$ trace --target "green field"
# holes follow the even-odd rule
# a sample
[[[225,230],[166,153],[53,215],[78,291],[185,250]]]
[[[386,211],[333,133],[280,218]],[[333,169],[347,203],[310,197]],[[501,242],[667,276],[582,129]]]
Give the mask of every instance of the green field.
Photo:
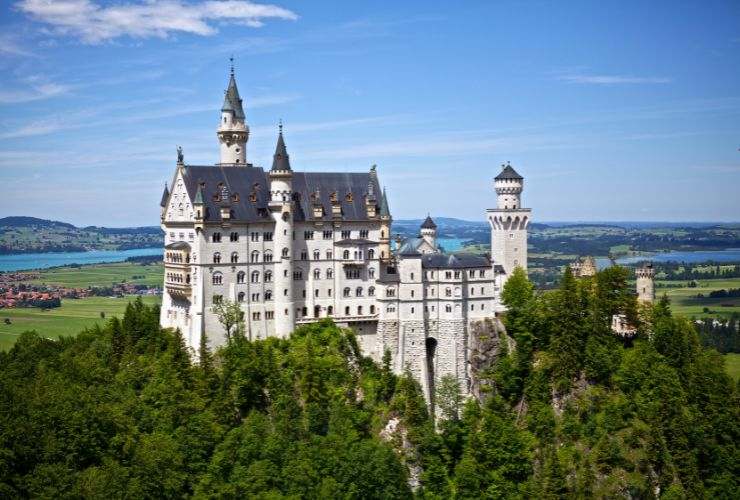
[[[730,278],[732,279],[695,280],[698,286],[694,288],[689,288],[686,281],[670,281],[660,280],[656,283],[664,286],[656,288],[656,295],[659,299],[665,292],[671,301],[672,311],[691,317],[694,316],[698,318],[728,316],[734,312],[740,313],[740,298],[697,298],[696,295],[700,293],[708,295],[710,291],[723,289],[740,288],[740,278]],[[703,312],[705,307],[711,311],[707,314]]]
[[[79,299],[63,299],[61,307],[44,311],[38,308],[28,308],[0,309],[0,350],[6,350],[10,348],[22,332],[29,330],[35,330],[41,335],[48,338],[56,338],[60,336],[70,336],[75,335],[85,328],[104,321],[100,316],[101,311],[105,313],[106,319],[116,315],[121,315],[129,301],[134,300],[133,296],[123,298],[91,297]],[[146,296],[142,298],[146,304],[160,303],[161,298],[154,296]],[[12,324],[7,326],[4,322],[5,318],[10,318]]]
[[[725,367],[727,372],[733,379],[736,383],[740,377],[740,354],[736,353],[729,353],[724,355],[725,363]]]
[[[128,262],[121,263],[99,264],[77,267],[63,267],[48,269],[40,271],[40,278],[30,283],[37,284],[51,284],[69,287],[75,287],[85,288],[89,286],[110,286],[114,283],[126,282],[151,286],[161,286],[163,281],[163,264],[144,265]]]

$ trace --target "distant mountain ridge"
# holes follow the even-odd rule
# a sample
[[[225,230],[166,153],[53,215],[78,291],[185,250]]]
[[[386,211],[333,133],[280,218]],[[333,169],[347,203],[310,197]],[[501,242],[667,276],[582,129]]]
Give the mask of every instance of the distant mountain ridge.
[[[93,226],[79,227],[64,222],[25,216],[0,217],[0,254],[13,254],[59,252],[76,252],[94,250],[127,250],[131,249],[157,247],[162,245],[162,230],[156,226],[121,228],[110,228]]]

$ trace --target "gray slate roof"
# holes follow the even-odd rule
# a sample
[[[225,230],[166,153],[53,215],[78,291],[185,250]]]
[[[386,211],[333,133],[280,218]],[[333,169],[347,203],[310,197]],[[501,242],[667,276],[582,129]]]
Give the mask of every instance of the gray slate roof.
[[[229,111],[233,112],[236,118],[245,119],[245,113],[244,115],[242,100],[239,95],[235,80],[233,71],[232,71],[222,107],[222,111]]]
[[[270,183],[268,173],[259,167],[203,166],[186,166],[183,170],[184,183],[191,200],[195,199],[200,186],[202,190],[203,203],[206,207],[204,221],[220,221],[221,193],[224,186],[231,197],[230,207],[233,212],[231,220],[241,222],[257,222],[270,220],[268,209]],[[292,179],[294,198],[294,221],[315,220],[332,221],[332,208],[331,195],[335,192],[342,209],[343,220],[368,221],[365,199],[369,183],[373,183],[375,192],[379,192],[378,180],[368,172],[352,173],[322,172],[294,172]],[[317,219],[313,215],[313,196],[318,190],[319,198],[315,201],[324,207],[324,216]]]
[[[284,141],[282,130],[280,130],[276,146],[276,150],[273,158],[272,171],[290,171],[291,169],[289,158]]]
[[[428,215],[421,225],[422,230],[423,229],[435,229],[438,227],[437,226],[434,222],[429,215]]]
[[[523,180],[523,177],[517,173],[512,166],[507,164],[503,169],[501,173],[494,178],[497,180]]]
[[[421,255],[421,253],[417,250],[418,248],[424,240],[421,238],[407,238],[399,247],[396,254],[403,256],[408,256]]]
[[[477,255],[460,253],[456,254],[449,254],[436,253],[432,254],[426,254],[422,256],[422,268],[443,268],[447,269],[451,268],[456,269],[490,267],[490,260],[486,257]]]
[[[384,186],[382,193],[379,215],[382,217],[390,217],[390,213],[388,205],[387,197],[385,188]],[[376,180],[377,182],[377,177]]]
[[[165,182],[164,191],[161,199],[160,206],[164,208],[167,204],[169,199],[170,194],[166,183]]]

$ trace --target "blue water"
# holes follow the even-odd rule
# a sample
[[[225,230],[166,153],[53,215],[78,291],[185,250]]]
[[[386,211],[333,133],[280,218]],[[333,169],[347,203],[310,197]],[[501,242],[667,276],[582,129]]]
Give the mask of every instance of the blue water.
[[[720,263],[727,262],[740,262],[740,249],[725,249],[727,250],[709,251],[675,251],[637,256],[622,257],[617,259],[617,264],[632,264],[643,261],[649,260],[653,262],[674,262],[701,263],[709,261]],[[600,269],[609,265],[609,259],[597,259],[597,265]]]
[[[124,261],[129,257],[139,256],[162,255],[163,248],[146,248],[114,251],[65,252],[0,255],[0,271],[12,271],[47,268],[72,264],[90,264],[108,262],[119,262]]]
[[[463,249],[463,242],[470,241],[469,239],[451,238],[437,238],[437,244],[443,248],[447,252],[455,252],[459,251]]]

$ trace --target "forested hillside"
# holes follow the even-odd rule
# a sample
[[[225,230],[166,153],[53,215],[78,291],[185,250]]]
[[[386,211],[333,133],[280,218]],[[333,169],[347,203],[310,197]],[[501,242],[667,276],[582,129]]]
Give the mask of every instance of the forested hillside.
[[[105,327],[86,331],[74,338],[54,341],[26,333],[8,353],[0,353],[0,497],[45,497],[352,498],[738,498],[740,415],[736,390],[716,352],[702,349],[691,323],[672,314],[666,301],[641,311],[628,291],[625,270],[613,268],[580,282],[567,272],[559,290],[537,296],[522,272],[516,272],[506,285],[504,297],[510,310],[504,322],[517,347],[500,355],[481,381],[488,389],[484,402],[462,401],[456,386],[446,378],[437,393],[437,429],[411,376],[392,375],[387,355],[381,366],[360,355],[354,336],[327,321],[298,329],[289,340],[271,339],[251,342],[236,334],[227,347],[213,353],[201,345],[201,363],[193,364],[178,333],[158,328],[158,311],[139,302],[130,304],[122,321],[111,319]],[[635,342],[626,342],[610,334],[609,321],[613,312],[625,312],[640,330]]]
[[[36,253],[47,252],[69,252],[95,250],[122,250],[155,247],[161,246],[163,238],[161,228],[155,227],[110,228],[92,226],[79,228],[67,223],[31,217],[16,216],[0,218],[0,254]]]

